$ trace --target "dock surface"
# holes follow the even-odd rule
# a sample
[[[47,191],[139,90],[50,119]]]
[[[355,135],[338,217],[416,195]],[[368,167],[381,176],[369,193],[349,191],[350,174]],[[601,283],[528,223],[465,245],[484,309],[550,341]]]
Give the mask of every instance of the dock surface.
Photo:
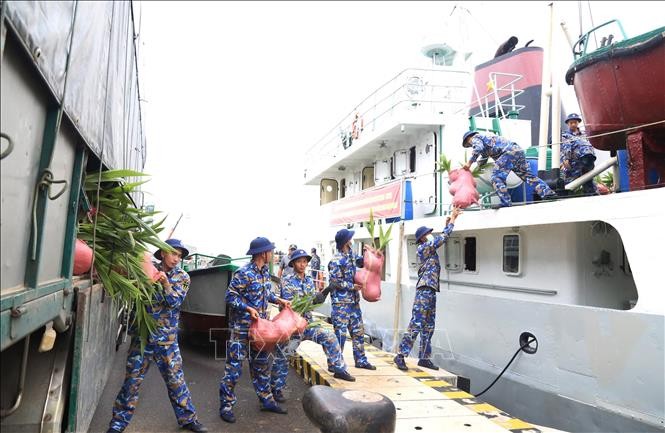
[[[310,341],[302,342],[297,351],[297,356],[292,359],[292,365],[300,376],[311,384],[327,385],[339,389],[359,389],[380,393],[392,400],[396,408],[396,433],[423,432],[439,433],[461,432],[473,432],[553,433],[559,430],[534,425],[512,416],[464,391],[457,388],[457,376],[444,370],[432,370],[417,366],[417,359],[405,358],[409,371],[400,371],[393,362],[394,354],[385,352],[369,344],[365,344],[366,355],[370,363],[376,366],[376,371],[353,368],[352,342],[348,338],[344,350],[344,356],[351,374],[356,377],[356,382],[348,382],[336,379],[328,372],[325,354],[319,345]]]
[[[284,393],[289,397],[287,402],[282,405],[289,410],[289,415],[283,415],[261,412],[259,402],[252,385],[247,363],[244,363],[243,372],[236,387],[238,402],[234,409],[237,420],[236,424],[228,424],[219,418],[219,382],[223,374],[225,363],[223,350],[217,349],[217,355],[213,345],[193,345],[185,339],[181,339],[180,348],[183,359],[184,375],[192,395],[199,419],[211,432],[239,433],[256,432],[285,433],[289,432],[308,433],[319,433],[318,429],[309,421],[304,412],[301,399],[308,386],[292,369],[288,375],[288,388]],[[138,405],[134,417],[124,433],[151,432],[188,432],[179,428],[169,401],[166,388],[157,367],[152,364],[140,389]],[[112,406],[124,380],[126,359],[128,347],[127,341],[116,353],[111,372],[88,432],[106,433],[111,417]]]

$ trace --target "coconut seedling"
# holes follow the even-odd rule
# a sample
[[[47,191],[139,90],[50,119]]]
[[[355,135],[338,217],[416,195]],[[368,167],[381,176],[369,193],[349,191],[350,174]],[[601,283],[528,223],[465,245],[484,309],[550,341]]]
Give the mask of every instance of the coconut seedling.
[[[137,188],[148,181],[128,182],[128,178],[141,178],[148,175],[130,170],[110,170],[110,171],[87,173],[84,183],[84,192],[89,202],[96,205],[91,212],[79,224],[78,238],[86,242],[94,251],[94,272],[112,299],[134,312],[132,326],[136,329],[141,342],[141,351],[145,346],[149,334],[155,330],[156,322],[147,310],[153,301],[154,295],[163,288],[150,278],[143,270],[143,261],[149,245],[168,251],[173,251],[172,247],[160,240],[158,235],[166,218],[154,223],[153,218],[158,212],[137,208],[130,195],[139,191]]]
[[[373,213],[373,209],[370,207],[369,221],[365,222],[369,235],[372,240],[372,244],[374,248],[381,251],[385,251],[386,246],[390,242],[391,238],[390,237],[393,225],[393,222],[389,225],[387,230],[384,233],[383,225],[376,223],[374,219]],[[379,235],[378,240],[375,236],[375,229],[378,224],[379,228]]]

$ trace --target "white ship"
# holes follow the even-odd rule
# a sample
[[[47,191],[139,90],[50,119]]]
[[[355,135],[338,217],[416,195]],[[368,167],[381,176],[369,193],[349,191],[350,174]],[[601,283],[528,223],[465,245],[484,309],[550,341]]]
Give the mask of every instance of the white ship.
[[[458,220],[451,238],[442,250],[441,291],[438,295],[436,329],[432,342],[434,363],[471,381],[471,394],[477,394],[495,379],[521,344],[525,331],[537,337],[537,350],[534,354],[520,353],[500,380],[483,397],[487,401],[527,421],[569,431],[663,431],[665,399],[664,369],[665,286],[659,274],[664,262],[660,250],[664,244],[665,192],[661,178],[649,189],[626,189],[626,172],[617,162],[613,167],[616,193],[600,196],[563,198],[557,201],[535,202],[518,177],[509,178],[514,207],[492,210],[489,205],[498,202],[490,187],[480,180],[481,206],[467,209]],[[485,89],[474,85],[473,72],[455,57],[455,52],[444,44],[426,47],[422,52],[433,59],[431,68],[406,69],[362,101],[342,122],[308,150],[305,160],[305,184],[320,186],[319,247],[324,268],[334,253],[334,233],[342,227],[354,228],[357,252],[370,237],[361,222],[367,221],[370,207],[383,224],[394,221],[393,238],[387,249],[381,301],[374,303],[361,301],[366,333],[386,350],[394,351],[410,319],[417,274],[417,263],[414,233],[421,224],[440,232],[452,207],[446,174],[435,170],[443,153],[456,165],[470,156],[460,144],[463,133],[473,127],[499,132],[522,146],[535,164],[537,149],[541,151],[539,170],[545,170],[547,146],[532,142],[532,123],[518,114],[532,109],[525,84],[532,78],[510,70],[489,70],[492,85]],[[609,152],[598,151],[596,166],[613,163]],[[533,48],[519,48],[504,58],[526,55]],[[561,124],[560,111],[555,109],[552,125]],[[484,107],[470,118],[472,105]],[[552,159],[558,161],[558,147],[555,142]]]

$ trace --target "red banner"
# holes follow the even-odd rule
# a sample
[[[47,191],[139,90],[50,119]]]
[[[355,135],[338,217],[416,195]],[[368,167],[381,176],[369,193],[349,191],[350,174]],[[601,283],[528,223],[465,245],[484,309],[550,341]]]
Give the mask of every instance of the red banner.
[[[374,218],[379,219],[397,217],[402,215],[402,180],[364,190],[353,196],[337,200],[331,204],[331,225],[338,225],[369,220],[370,209],[372,210]]]

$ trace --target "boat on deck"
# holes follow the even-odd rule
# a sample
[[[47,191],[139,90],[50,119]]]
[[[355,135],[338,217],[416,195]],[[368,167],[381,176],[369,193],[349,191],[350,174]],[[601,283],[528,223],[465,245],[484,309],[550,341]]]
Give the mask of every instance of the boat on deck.
[[[626,36],[620,21],[612,20],[585,33],[576,43],[573,49],[575,60],[566,73],[566,82],[574,87],[584,119],[584,123],[592,145],[597,149],[610,150],[628,149],[632,163],[629,172],[631,188],[643,188],[665,181],[665,26],[631,38]],[[594,41],[600,41],[597,49],[591,51],[590,47]],[[619,34],[620,40],[615,40],[615,34]]]
[[[212,341],[224,342],[229,338],[228,327],[228,310],[225,300],[225,296],[233,273],[240,267],[233,262],[239,260],[223,254],[216,256],[211,256],[195,253],[188,257],[183,264],[191,279],[189,290],[180,308],[180,327],[181,333],[192,341],[206,344]]]

